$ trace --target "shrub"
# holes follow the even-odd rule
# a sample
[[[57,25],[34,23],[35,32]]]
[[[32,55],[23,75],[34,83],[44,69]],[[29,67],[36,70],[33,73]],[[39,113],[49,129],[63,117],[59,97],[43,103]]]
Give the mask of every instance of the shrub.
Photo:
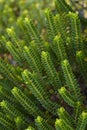
[[[86,97],[87,73],[87,50],[84,43],[82,38],[80,20],[77,14],[72,12],[71,8],[66,4],[64,0],[55,0],[56,10],[55,15],[48,9],[45,10],[46,25],[46,35],[48,36],[43,36],[39,30],[34,24],[31,19],[27,17],[24,19],[23,17],[18,18],[17,22],[15,27],[7,28],[6,30],[7,34],[1,37],[1,44],[5,49],[9,51],[16,63],[15,65],[8,63],[4,59],[0,59],[0,103],[0,129],[3,130],[47,130],[87,130],[87,110]]]

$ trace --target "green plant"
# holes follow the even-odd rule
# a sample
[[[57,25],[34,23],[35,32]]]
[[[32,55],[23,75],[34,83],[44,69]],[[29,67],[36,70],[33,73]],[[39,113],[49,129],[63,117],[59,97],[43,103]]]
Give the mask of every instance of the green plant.
[[[0,119],[0,129],[3,130],[63,130],[87,130],[87,108],[86,99],[87,97],[85,93],[86,88],[87,84],[86,82],[87,74],[86,75],[87,69],[87,49],[86,49],[82,38],[80,20],[78,15],[72,12],[71,8],[68,6],[64,0],[56,0],[56,13],[54,14],[48,9],[45,10],[45,15],[47,27],[46,33],[48,37],[42,37],[41,33],[35,25],[30,18],[26,17],[25,19],[22,17],[18,18],[17,22],[15,27],[7,28],[5,36],[1,36],[0,41],[1,45],[7,50],[8,50],[13,57],[16,62],[16,65],[8,63],[4,60],[0,59]]]
[[[39,30],[42,30],[42,33],[44,33],[45,21],[43,15],[44,15],[43,11],[44,13],[44,9],[46,6],[50,6],[53,10],[54,7],[53,4],[53,0],[51,0],[51,5],[49,1],[50,0],[43,0],[45,1],[37,0],[28,0],[30,1],[21,0],[17,1],[19,0],[7,0],[9,1],[4,0],[0,0],[0,35],[3,35],[5,32],[7,27],[15,26],[15,22],[17,21],[17,18],[22,17],[20,18],[31,17],[35,24],[38,26]],[[8,56],[8,52],[1,46],[0,47],[0,54],[3,58],[3,53],[7,53],[7,57]],[[18,31],[17,29],[17,33],[19,33]],[[21,31],[20,34],[21,36]]]

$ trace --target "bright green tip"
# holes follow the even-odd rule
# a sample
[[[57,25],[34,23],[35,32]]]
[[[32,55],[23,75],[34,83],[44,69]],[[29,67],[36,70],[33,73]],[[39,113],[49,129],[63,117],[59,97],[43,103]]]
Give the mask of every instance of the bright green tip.
[[[28,70],[26,68],[23,72],[24,75],[28,74]]]
[[[9,41],[5,44],[8,46],[12,45],[11,44],[11,42]]]
[[[21,117],[17,116],[19,117],[15,118],[15,122],[17,123],[21,123],[22,121]]]
[[[44,12],[46,13],[44,14],[48,14],[50,10],[49,8],[46,8]]]
[[[28,47],[26,46],[23,47],[25,48],[23,49],[28,50]]]
[[[65,92],[66,88],[65,90],[65,87],[61,87],[59,90],[59,93],[61,93]]]
[[[54,38],[55,43],[56,42],[59,41],[59,40],[61,36],[60,35],[56,35]]]
[[[0,106],[5,107],[6,106],[6,102],[3,100],[4,101],[0,102]]]
[[[62,106],[58,111],[61,113],[63,113],[65,110]]]
[[[62,119],[56,119],[55,125],[60,125],[58,126],[62,125]]]
[[[25,130],[34,130],[34,128],[30,126]]]
[[[37,122],[41,122],[42,119],[39,115],[36,120]]]
[[[44,51],[42,51],[42,55],[45,56],[48,54]]]
[[[8,28],[6,29],[8,33],[12,33],[13,32],[11,28]]]
[[[16,87],[15,87],[10,91],[15,92],[19,89]]]
[[[83,119],[87,118],[87,113],[86,112],[82,112],[82,115]]]
[[[81,56],[82,55],[82,51],[78,51],[76,54],[77,56]]]
[[[68,64],[68,60],[66,58],[63,62],[64,65],[67,65]]]
[[[81,102],[79,100],[77,103],[77,106],[81,106]]]
[[[27,16],[24,21],[26,23],[30,23],[31,22],[31,18],[30,20]]]
[[[73,18],[77,19],[78,17],[79,16],[75,13],[71,12],[69,12],[67,16],[68,16],[72,19]]]
[[[26,17],[25,20],[27,22],[30,20]]]

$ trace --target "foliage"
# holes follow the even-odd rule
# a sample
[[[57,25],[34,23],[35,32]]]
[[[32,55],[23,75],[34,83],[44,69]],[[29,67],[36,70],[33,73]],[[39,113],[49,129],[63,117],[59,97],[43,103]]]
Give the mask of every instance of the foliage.
[[[39,30],[42,30],[42,33],[44,33],[45,21],[43,15],[44,15],[43,11],[44,13],[44,8],[47,6],[51,7],[53,10],[54,8],[53,0],[51,0],[51,4],[49,1],[50,0],[43,0],[45,1],[37,0],[7,0],[9,1],[4,0],[0,0],[0,35],[4,34],[6,30],[7,27],[16,26],[16,24],[15,24],[17,20],[17,18],[22,17],[20,18],[31,17],[35,24],[38,26]],[[2,51],[2,54],[6,52],[6,50],[4,50],[4,47],[3,49],[1,45],[0,48],[0,55]],[[17,31],[18,33],[18,30]],[[20,33],[21,35],[21,32]]]
[[[78,14],[74,13],[70,7],[64,0],[55,0],[56,10],[54,14],[49,8],[44,11],[45,15],[46,29],[46,37],[41,34],[41,31],[37,25],[27,15],[26,18],[19,16],[15,25],[10,27],[6,29],[6,33],[0,37],[0,41],[1,45],[11,54],[16,63],[15,65],[13,64],[7,63],[6,59],[0,59],[0,129],[3,130],[87,130],[87,105],[86,101],[87,97],[85,93],[86,88],[87,84],[87,49],[85,48],[85,44],[83,40],[81,29],[81,25],[80,20]]]

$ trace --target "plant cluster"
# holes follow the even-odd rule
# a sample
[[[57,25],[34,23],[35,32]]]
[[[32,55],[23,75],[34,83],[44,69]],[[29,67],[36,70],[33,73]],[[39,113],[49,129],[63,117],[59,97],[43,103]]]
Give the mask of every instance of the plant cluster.
[[[3,59],[0,59],[0,129],[3,130],[87,130],[87,97],[86,93],[87,79],[87,53],[86,44],[84,44],[82,36],[80,20],[78,15],[72,11],[72,9],[66,4],[65,0],[55,0],[56,9],[56,13],[54,15],[50,9],[46,9],[44,13],[45,13],[46,27],[47,32],[46,33],[47,36],[45,38],[41,33],[41,32],[32,20],[27,16],[26,18],[20,17],[17,20],[16,25],[6,29],[6,34],[1,36],[0,40],[0,44],[12,55],[14,60],[16,61],[16,65],[8,63]]]
[[[15,25],[15,23],[18,17],[21,17],[19,16],[24,17],[31,16],[33,20],[34,19],[38,18],[36,19],[40,22],[39,24],[43,22],[44,25],[43,19],[44,20],[42,16],[43,12],[43,9],[47,6],[45,5],[49,6],[47,5],[51,6],[52,8],[53,4],[50,5],[49,2],[49,0],[39,1],[41,0],[28,0],[30,1],[26,0],[27,1],[23,0],[7,0],[9,1],[4,0],[0,0],[0,34],[3,34],[5,32],[5,28],[9,27],[13,25]],[[52,2],[52,0],[50,1]]]
[[[15,24],[17,20],[17,18],[22,17],[20,18],[31,17],[34,23],[38,26],[39,30],[43,29],[41,28],[45,26],[45,21],[43,16],[44,14],[43,12],[45,7],[48,6],[52,8],[52,9],[54,8],[53,4],[53,0],[50,0],[51,2],[50,4],[49,0],[44,0],[45,1],[37,0],[7,0],[9,1],[5,0],[0,0],[0,35],[5,35],[3,34],[7,31],[6,30],[7,27],[16,26],[16,24]],[[2,51],[2,55],[4,53],[7,53],[1,45],[0,48],[0,55]],[[42,30],[43,32],[45,31],[43,30]]]

